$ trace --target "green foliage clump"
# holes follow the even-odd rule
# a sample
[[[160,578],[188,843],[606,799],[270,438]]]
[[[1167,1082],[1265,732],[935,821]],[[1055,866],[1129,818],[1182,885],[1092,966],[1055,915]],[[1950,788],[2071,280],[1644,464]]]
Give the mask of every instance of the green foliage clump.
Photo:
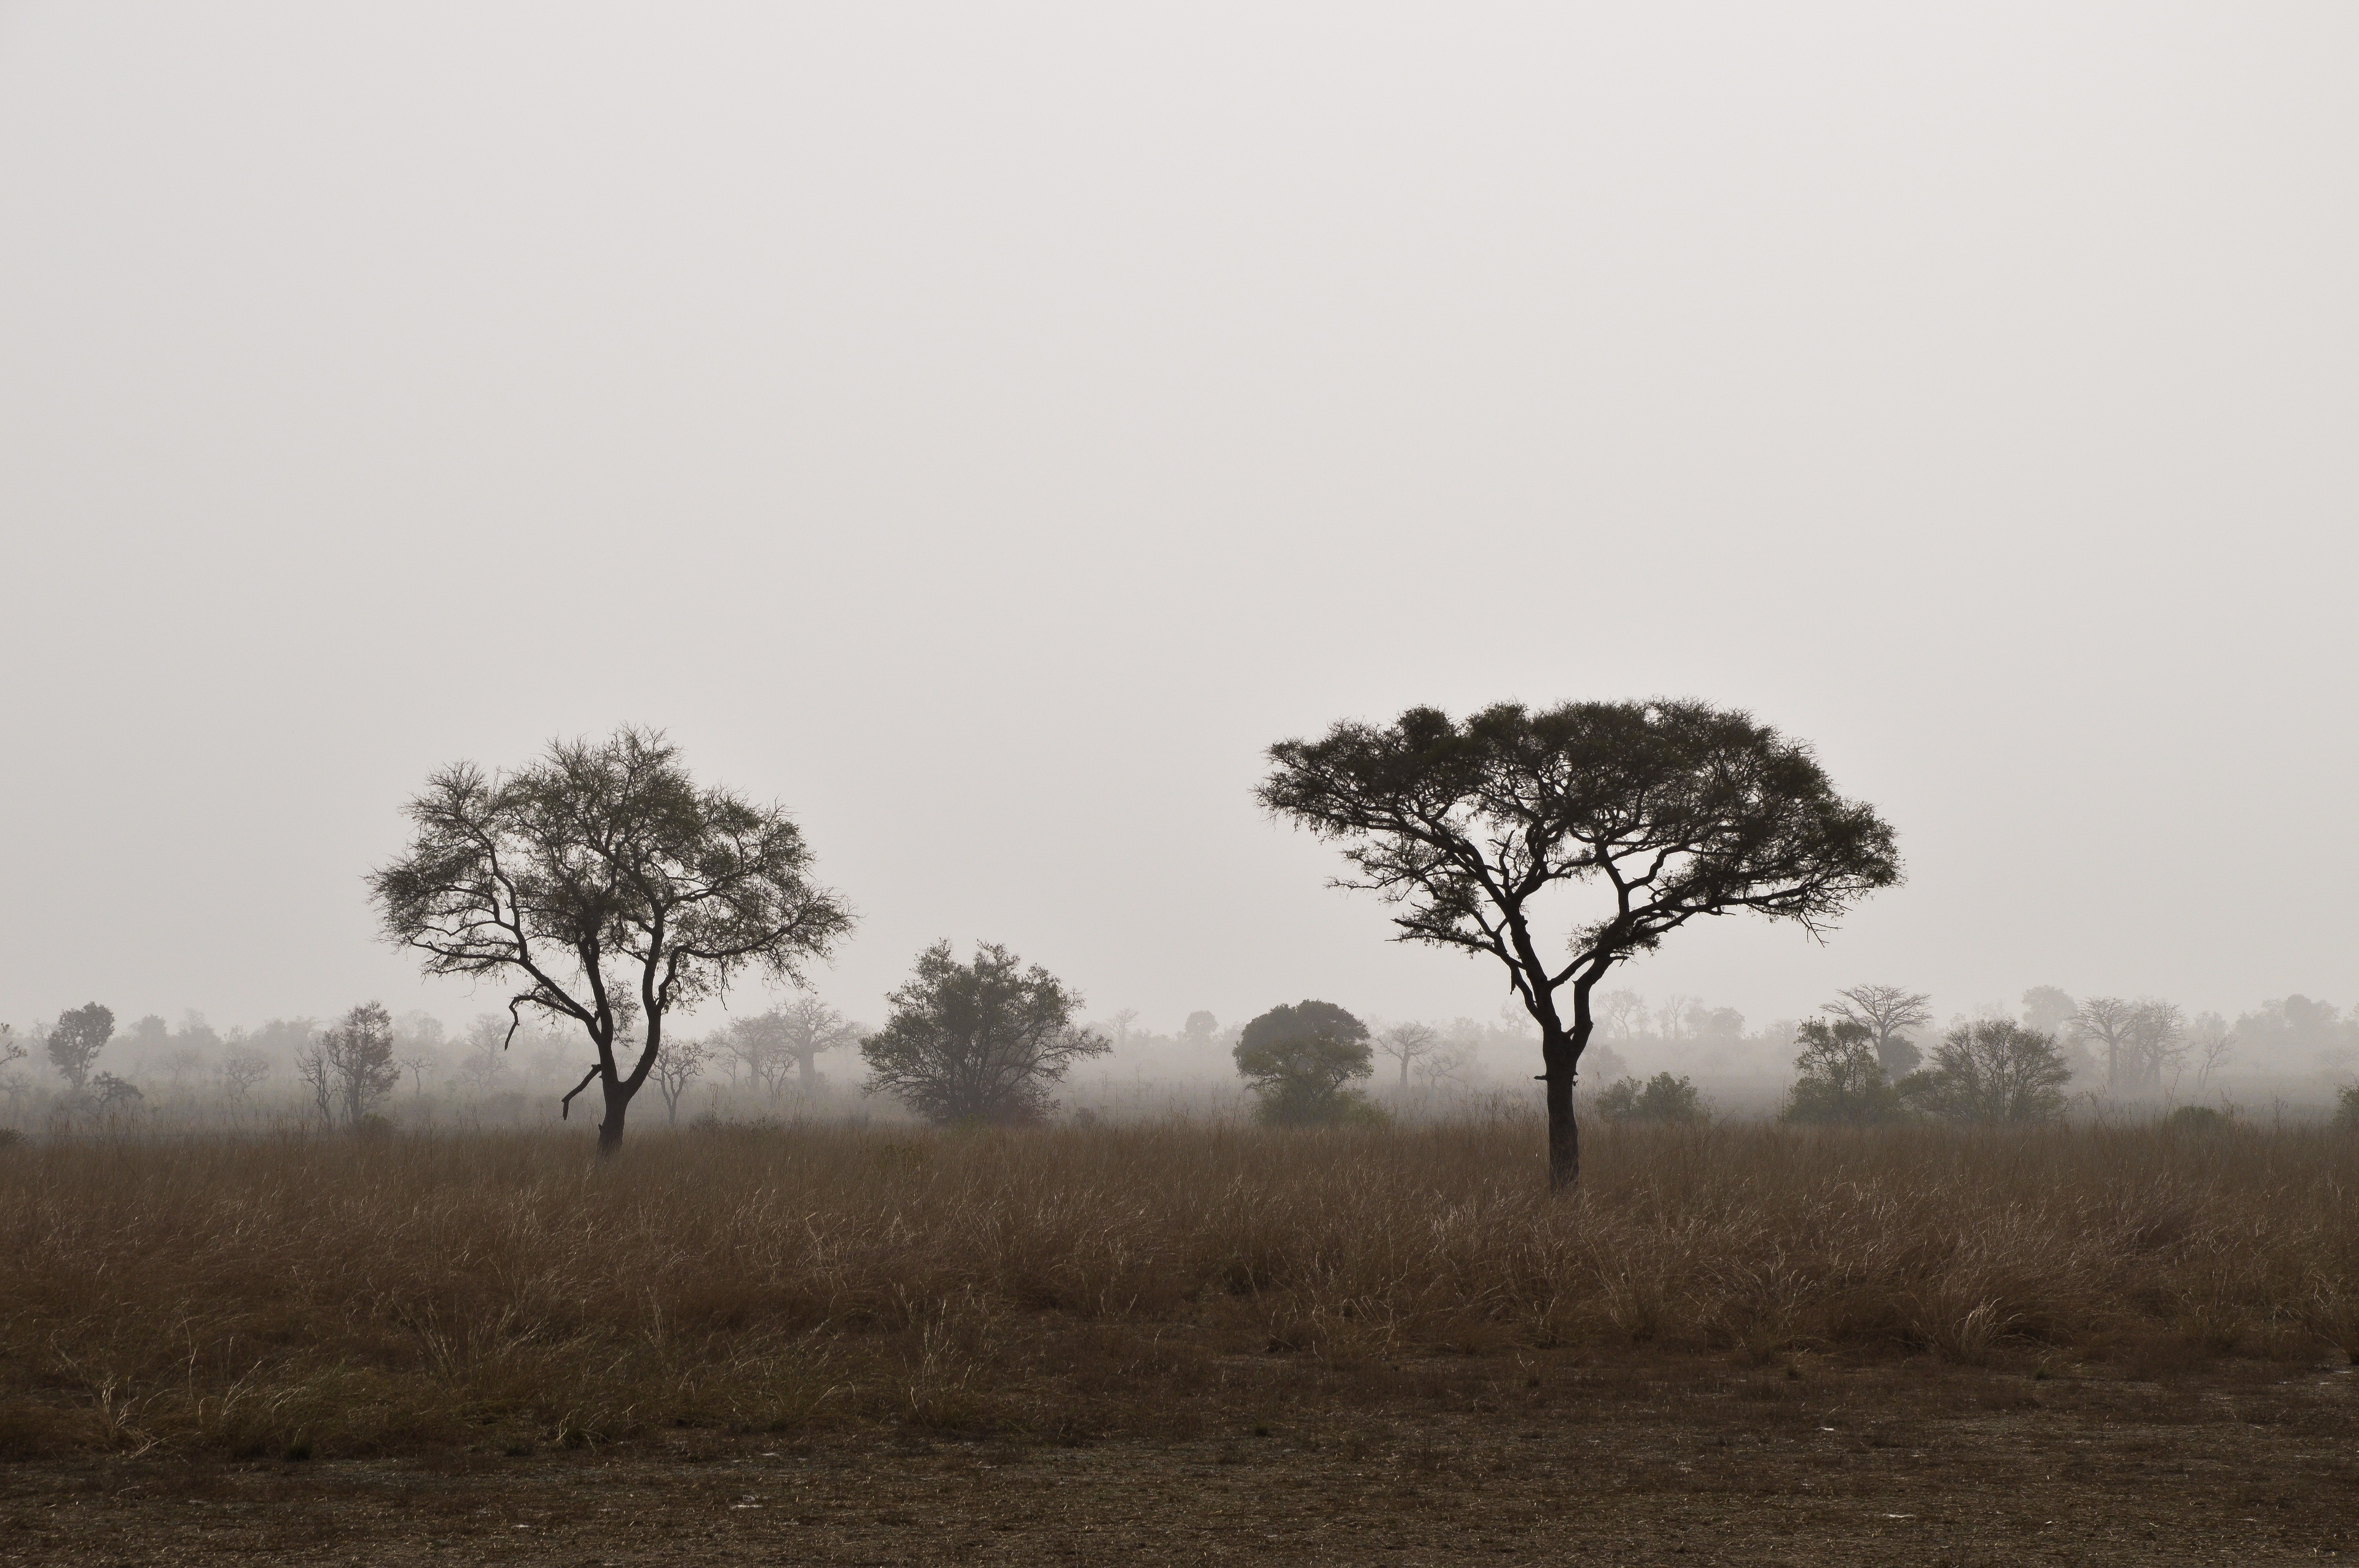
[[[2340,1130],[2359,1132],[2359,1085],[2345,1086],[2338,1090],[2338,1104],[2332,1124]]]
[[[1662,1072],[1642,1084],[1633,1076],[1625,1076],[1601,1093],[1597,1101],[1599,1112],[1612,1120],[1667,1123],[1696,1123],[1708,1119],[1700,1103],[1699,1092],[1688,1078]]]
[[[1258,1099],[1258,1118],[1272,1126],[1306,1126],[1368,1119],[1375,1111],[1360,1093],[1346,1087],[1373,1074],[1373,1054],[1365,1023],[1334,1003],[1310,1000],[1269,1010],[1245,1026],[1234,1053],[1238,1070]]]
[[[1785,1121],[1808,1124],[1869,1124],[1895,1119],[1902,1114],[1899,1096],[1884,1071],[1875,1033],[1869,1026],[1848,1019],[1808,1021],[1799,1026],[1795,1042],[1802,1048],[1795,1060],[1800,1074],[1783,1113]]]
[[[2232,1115],[2223,1109],[2202,1106],[2190,1105],[2174,1108],[2164,1119],[2166,1125],[2176,1130],[2192,1131],[2212,1131],[2224,1129],[2232,1123]]]
[[[1897,1087],[1903,1105],[1943,1119],[1992,1123],[2041,1122],[2060,1119],[2067,1103],[2064,1089],[2071,1076],[2053,1036],[2004,1019],[1982,1021],[1953,1029],[1936,1050],[1930,1068],[1908,1075]]]
[[[996,944],[980,944],[972,964],[959,964],[946,940],[919,954],[911,979],[888,996],[894,1011],[885,1027],[860,1045],[871,1092],[892,1093],[915,1112],[938,1124],[1015,1125],[1039,1121],[1054,1105],[1049,1091],[1075,1061],[1111,1050],[1103,1036],[1072,1022],[1082,1000],[1038,964],[1024,968],[1016,956]]]

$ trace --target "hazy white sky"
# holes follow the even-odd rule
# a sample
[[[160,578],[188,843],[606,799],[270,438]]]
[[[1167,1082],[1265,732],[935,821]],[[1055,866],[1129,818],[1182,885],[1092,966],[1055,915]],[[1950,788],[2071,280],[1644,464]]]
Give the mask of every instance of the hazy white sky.
[[[1323,888],[1332,853],[1262,820],[1249,795],[1268,741],[1412,705],[1681,694],[1742,706],[1815,744],[1838,784],[1894,820],[1912,872],[1821,947],[1758,923],[1683,934],[1628,982],[1785,1016],[1857,979],[1914,983],[1958,1011],[2046,983],[2234,1010],[2289,990],[2354,1000],[2359,453],[2359,9],[2349,5],[248,5],[0,4],[1,1018],[23,1023],[84,1000],[236,1022],[381,999],[459,1018],[489,1005],[377,944],[360,879],[400,842],[399,802],[440,762],[521,761],[553,735],[664,725],[703,775],[789,804],[864,923],[821,989],[865,1017],[928,941],[996,939],[1160,1028],[1201,1005],[1228,1020],[1310,994],[1387,1016],[1493,1011],[1502,980],[1467,959],[1388,945],[1380,906]]]

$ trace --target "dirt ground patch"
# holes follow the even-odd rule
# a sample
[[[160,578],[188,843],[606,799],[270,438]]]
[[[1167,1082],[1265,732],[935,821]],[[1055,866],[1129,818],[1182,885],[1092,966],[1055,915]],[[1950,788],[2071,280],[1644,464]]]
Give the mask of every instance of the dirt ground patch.
[[[862,1428],[771,1438],[690,1429],[582,1450],[469,1451],[414,1459],[245,1463],[183,1456],[23,1464],[0,1471],[0,1563],[2104,1563],[2314,1562],[2359,1554],[2359,1383],[2348,1368],[2226,1363],[2159,1381],[2063,1368],[1962,1368],[1926,1359],[1843,1367],[1804,1360],[1737,1367],[1710,1359],[1623,1368],[1516,1359],[1516,1366],[1438,1366],[1433,1397],[1323,1403],[1314,1383],[1173,1411],[1174,1435],[1012,1434]],[[1523,1394],[1466,1400],[1447,1390],[1522,1389]]]

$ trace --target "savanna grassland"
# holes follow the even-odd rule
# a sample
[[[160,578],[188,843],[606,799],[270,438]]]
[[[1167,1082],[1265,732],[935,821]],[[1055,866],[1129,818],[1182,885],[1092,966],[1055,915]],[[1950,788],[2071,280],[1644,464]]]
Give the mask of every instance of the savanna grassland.
[[[0,1449],[7,1458],[0,1561],[209,1561],[249,1554],[574,1561],[1136,1559],[1447,1561],[1483,1550],[1526,1560],[2190,1561],[2358,1550],[2359,1429],[2348,1368],[2359,1355],[2359,1138],[2312,1128],[1802,1130],[1766,1126],[1595,1130],[1577,1195],[1548,1194],[1534,1120],[1308,1132],[1178,1123],[937,1133],[821,1127],[645,1133],[603,1164],[582,1140],[541,1134],[43,1143],[0,1149]]]

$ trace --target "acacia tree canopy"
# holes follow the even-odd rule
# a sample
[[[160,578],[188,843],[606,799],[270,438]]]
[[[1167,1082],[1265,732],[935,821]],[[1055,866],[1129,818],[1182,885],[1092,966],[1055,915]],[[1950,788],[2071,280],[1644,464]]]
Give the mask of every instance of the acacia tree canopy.
[[[1411,708],[1388,726],[1339,722],[1322,739],[1276,743],[1258,798],[1266,809],[1341,845],[1351,870],[1336,885],[1372,891],[1397,905],[1398,938],[1490,955],[1506,966],[1512,989],[1540,1028],[1549,1112],[1550,1180],[1564,1186],[1578,1179],[1578,1146],[1571,1096],[1576,1065],[1592,1033],[1591,990],[1616,962],[1650,950],[1690,920],[1748,911],[1821,931],[1860,897],[1901,878],[1892,829],[1868,806],[1841,798],[1809,750],[1743,713],[1692,701],[1571,703],[1541,711],[1503,703],[1458,721],[1432,708]],[[1539,927],[1543,895],[1575,883],[1602,894],[1598,905],[1556,937]]]
[[[799,986],[806,964],[827,957],[853,917],[838,896],[809,881],[810,848],[786,812],[694,781],[660,732],[625,728],[603,741],[553,742],[540,761],[513,773],[490,773],[467,762],[440,771],[406,809],[415,831],[408,851],[370,879],[387,939],[422,951],[427,973],[490,978],[513,986],[510,1038],[525,1009],[582,1026],[596,1057],[575,1094],[598,1081],[605,1103],[598,1146],[609,1154],[619,1147],[626,1108],[658,1060],[668,1014],[723,991],[748,971]],[[634,1013],[645,1033],[630,1051]]]

